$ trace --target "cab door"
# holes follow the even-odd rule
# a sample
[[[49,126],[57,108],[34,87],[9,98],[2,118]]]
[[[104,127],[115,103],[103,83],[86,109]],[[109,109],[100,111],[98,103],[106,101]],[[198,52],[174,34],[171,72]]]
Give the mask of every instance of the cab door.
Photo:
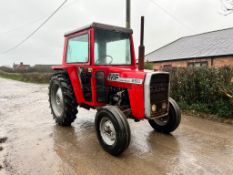
[[[82,95],[84,99],[84,103],[89,103],[93,101],[92,86],[92,71],[90,71],[90,54],[89,49],[90,51],[89,33],[88,31],[84,31],[68,38],[67,49],[66,59],[66,63],[70,65],[75,66],[76,68],[77,73],[81,88],[80,94],[81,93],[83,94]]]

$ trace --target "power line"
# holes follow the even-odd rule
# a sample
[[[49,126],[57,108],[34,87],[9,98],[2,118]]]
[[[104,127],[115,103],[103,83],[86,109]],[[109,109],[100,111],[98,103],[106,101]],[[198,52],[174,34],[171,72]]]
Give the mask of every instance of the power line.
[[[41,17],[39,18],[37,18],[28,22],[15,27],[11,29],[6,31],[2,31],[0,34],[3,35],[7,34],[8,33],[14,32],[14,31],[22,29],[20,28],[24,28],[24,27],[38,22],[45,18],[44,16],[43,18]]]
[[[152,0],[150,0],[151,3],[158,7],[168,15],[172,18],[179,24],[183,26],[187,29],[193,32],[194,32],[193,29],[192,29],[188,26],[180,21],[178,18],[171,14],[168,10],[163,7],[158,3]]]
[[[40,24],[37,28],[24,39],[20,42],[14,46],[8,49],[1,53],[1,54],[5,54],[17,48],[24,43],[29,39],[38,31],[39,31],[39,29],[43,27],[57,12],[63,7],[68,0],[64,0],[62,4],[50,15]]]
[[[47,15],[39,18],[37,18],[28,22],[15,27],[6,31],[0,31],[0,35],[2,35],[16,31],[22,29],[20,28],[24,28],[24,27],[38,22],[43,20]],[[79,2],[75,0],[71,1],[68,1],[71,3],[68,3],[65,7],[64,5],[63,9],[69,7],[70,5],[74,5],[72,4]]]

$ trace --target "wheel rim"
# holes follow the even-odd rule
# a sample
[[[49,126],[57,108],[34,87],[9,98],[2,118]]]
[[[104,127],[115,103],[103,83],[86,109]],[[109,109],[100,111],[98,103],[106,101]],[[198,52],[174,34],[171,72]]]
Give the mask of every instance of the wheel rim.
[[[63,96],[61,88],[59,86],[55,86],[53,89],[53,91],[51,95],[51,101],[52,107],[54,112],[57,117],[61,117],[63,112],[64,107]]]
[[[115,143],[116,139],[116,133],[115,128],[112,122],[108,118],[104,117],[101,119],[100,126],[100,133],[103,140],[106,144],[111,146],[112,145]]]
[[[161,126],[164,126],[168,123],[169,119],[169,115],[167,115],[167,116],[156,119],[154,119],[154,122],[157,124]]]

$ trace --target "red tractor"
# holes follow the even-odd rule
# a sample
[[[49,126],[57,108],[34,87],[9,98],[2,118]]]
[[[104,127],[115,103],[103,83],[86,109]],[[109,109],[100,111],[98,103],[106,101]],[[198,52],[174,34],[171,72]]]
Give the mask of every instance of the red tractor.
[[[157,72],[142,70],[142,66],[143,59],[138,60],[140,69],[137,68],[132,34],[133,32],[131,29],[96,23],[87,26],[69,33],[65,34],[65,41],[62,65],[53,67],[57,72],[51,77],[49,89],[49,100],[53,116],[57,124],[64,126],[69,126],[75,120],[78,106],[87,109],[93,108],[98,110],[95,117],[95,126],[98,139],[104,150],[113,155],[120,155],[129,145],[131,136],[130,129],[127,119],[133,119],[136,121],[147,119],[155,131],[167,133],[174,131],[179,125],[181,117],[180,110],[176,102],[169,97],[169,73],[165,72]],[[141,43],[139,56],[143,58],[144,53],[143,38]],[[143,29],[141,33],[143,35]]]

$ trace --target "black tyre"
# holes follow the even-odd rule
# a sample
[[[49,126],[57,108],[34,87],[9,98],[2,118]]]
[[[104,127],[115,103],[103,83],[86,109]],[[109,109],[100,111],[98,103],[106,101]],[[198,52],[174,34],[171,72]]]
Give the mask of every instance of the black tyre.
[[[60,72],[53,74],[50,81],[49,90],[49,100],[51,111],[55,120],[59,125],[66,126],[70,126],[73,121],[75,120],[77,112],[77,105],[76,101],[72,87],[68,74],[65,72]]]
[[[125,115],[124,114],[118,107],[112,106],[106,106],[104,107],[99,109],[96,115],[95,120],[95,125],[96,129],[97,137],[100,143],[104,150],[111,154],[115,156],[120,155],[129,145],[131,137],[130,128],[127,120]]]
[[[149,123],[155,131],[166,133],[169,133],[173,131],[179,126],[181,119],[181,112],[179,107],[177,103],[171,98],[169,98],[169,112],[168,116],[163,117],[161,118],[150,120],[149,119]]]

